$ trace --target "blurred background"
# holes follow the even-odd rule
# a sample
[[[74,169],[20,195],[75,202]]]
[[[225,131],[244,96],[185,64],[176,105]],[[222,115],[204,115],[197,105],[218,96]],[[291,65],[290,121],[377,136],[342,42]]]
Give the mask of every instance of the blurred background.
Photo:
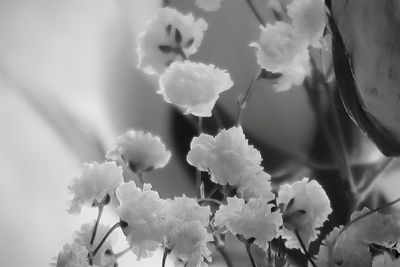
[[[140,1],[122,0],[0,0],[0,187],[2,191],[0,199],[0,266],[47,266],[66,242],[70,242],[72,233],[84,223],[95,219],[97,210],[84,209],[79,216],[70,215],[65,211],[69,197],[67,187],[73,177],[79,176],[82,163],[104,159],[104,153],[113,143],[116,137],[131,128],[149,131],[161,137],[174,154],[166,168],[149,173],[147,178],[163,198],[183,194],[194,195],[192,170],[183,161],[194,131],[182,117],[156,93],[158,81],[137,69],[137,57],[135,53],[135,39],[161,5],[161,1],[153,0]],[[265,168],[277,179],[285,180],[320,174],[322,185],[334,184],[337,173],[333,170],[317,171],[298,158],[315,157],[325,163],[326,146],[320,136],[318,123],[310,105],[307,93],[302,86],[280,94],[273,91],[268,81],[260,81],[243,118],[244,127],[253,144],[262,151]],[[259,31],[258,22],[244,1],[225,0],[218,12],[206,13],[196,7],[193,0],[177,0],[170,3],[184,13],[192,12],[197,17],[202,17],[210,24],[198,53],[191,58],[229,70],[235,84],[232,90],[223,94],[217,107],[225,127],[230,127],[237,111],[236,102],[238,95],[245,90],[257,71],[255,53],[247,44],[258,39]],[[349,154],[353,164],[372,164],[381,160],[383,155],[358,131],[342,111],[350,142]],[[398,191],[390,185],[396,174],[395,167],[390,167],[383,182],[379,184],[379,193],[383,190],[388,198],[393,199]],[[273,17],[264,0],[253,0],[256,6],[267,21],[273,21]],[[160,255],[133,266],[152,266],[161,264]],[[102,222],[113,224],[116,218],[114,214],[106,213]],[[120,266],[132,266],[133,255],[129,255],[120,262]],[[215,133],[213,122],[206,123],[206,130]],[[239,254],[233,258],[238,264],[241,260]],[[237,266],[247,266],[247,259]]]

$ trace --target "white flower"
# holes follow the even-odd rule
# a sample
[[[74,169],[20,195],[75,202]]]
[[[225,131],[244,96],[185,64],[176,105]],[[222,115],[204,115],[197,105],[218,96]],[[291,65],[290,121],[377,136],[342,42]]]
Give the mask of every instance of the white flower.
[[[390,254],[386,252],[384,253],[376,256],[373,260],[372,267],[396,267],[400,266],[400,260],[398,257],[397,259],[390,255]]]
[[[299,35],[293,25],[279,21],[272,25],[268,23],[266,27],[261,26],[261,32],[258,43],[251,43],[250,46],[256,48],[257,52],[257,60],[259,65],[263,68],[274,73],[281,73],[283,76],[278,80],[278,84],[274,86],[277,90],[282,91],[287,90],[294,85],[298,85],[302,83],[305,77],[309,74],[311,70],[309,60],[308,42],[306,38]]]
[[[212,12],[217,11],[220,7],[223,0],[196,0],[196,2],[195,2],[198,7],[208,12]]]
[[[241,194],[244,199],[247,200],[251,198],[262,198],[266,200],[273,200],[275,197],[271,190],[272,190],[270,181],[271,177],[269,174],[263,171],[259,171],[253,175],[249,176],[248,179],[243,180],[239,185],[238,190]]]
[[[69,212],[72,213],[80,213],[82,205],[91,206],[102,201],[108,197],[111,199],[115,196],[115,191],[118,186],[123,183],[122,169],[117,166],[115,162],[108,162],[102,163],[95,162],[91,163],[86,163],[83,167],[83,174],[79,177],[74,179],[68,189],[74,194],[74,196],[70,203]]]
[[[318,267],[333,267],[372,266],[372,256],[370,250],[370,244],[374,243],[386,247],[390,247],[400,239],[400,225],[397,216],[393,216],[388,214],[373,213],[353,223],[339,235],[343,228],[343,226],[336,228],[327,236],[323,246],[320,247],[317,263]],[[351,221],[370,211],[366,208],[365,209],[353,213],[350,219]],[[334,250],[333,247],[334,240],[337,240]],[[329,265],[330,260],[333,264],[333,266]]]
[[[88,256],[88,251],[86,247],[74,243],[72,244],[65,244],[63,247],[63,251],[59,252],[56,263],[56,267],[89,267]]]
[[[210,206],[200,206],[197,201],[197,200],[193,198],[189,198],[184,195],[181,197],[176,197],[172,200],[168,200],[170,209],[168,215],[168,219],[172,218],[177,219],[182,222],[199,221],[203,227],[207,227],[209,223],[209,219],[211,215]]]
[[[282,185],[279,191],[277,201],[278,206],[283,207],[283,218],[284,228],[282,231],[282,237],[287,240],[285,244],[287,248],[301,248],[295,232],[297,230],[306,247],[308,247],[311,241],[315,240],[318,236],[319,232],[318,228],[322,227],[328,216],[332,211],[329,199],[320,184],[314,180],[310,181],[307,177],[302,180],[294,183],[290,185],[286,184]]]
[[[117,190],[117,196],[121,204],[117,209],[120,220],[127,223],[127,226],[122,229],[127,238],[132,250],[136,255],[138,259],[145,258],[151,255],[153,251],[159,248],[164,239],[165,227],[167,213],[169,209],[167,201],[160,198],[158,192],[151,190],[151,184],[144,184],[143,189],[137,188],[135,183],[132,181],[121,186]]]
[[[247,179],[250,173],[254,173],[254,169],[259,169],[262,160],[260,152],[252,146],[248,144],[248,140],[246,138],[240,125],[227,130],[223,129],[217,136],[213,137],[206,134],[202,134],[198,137],[194,137],[190,146],[191,149],[187,156],[187,161],[193,166],[202,171],[209,171],[211,175],[211,180],[216,183],[223,185],[229,184],[233,186],[240,184],[242,181]]]
[[[92,237],[93,232],[95,223],[88,223],[82,225],[79,231],[74,232],[74,237],[73,242],[78,245],[86,247],[88,250],[96,248],[99,244],[102,239],[111,227],[105,226],[107,225],[99,224],[98,226],[95,239],[94,238],[93,246],[90,245],[90,241]],[[104,267],[113,267],[116,262],[115,256],[113,257],[112,245],[116,243],[117,236],[114,231],[107,239],[96,254],[93,259],[93,264]]]
[[[213,240],[212,236],[207,231],[202,224],[198,221],[191,221],[189,222],[184,222],[176,224],[167,234],[166,239],[166,246],[171,250],[171,254],[175,260],[175,266],[195,267],[202,266],[208,266],[203,260],[204,257],[207,261],[211,261],[211,251],[207,248],[207,243]]]
[[[221,205],[215,216],[215,225],[222,227],[226,227],[229,231],[235,235],[238,234],[242,235],[245,239],[255,238],[254,243],[261,248],[266,249],[268,246],[268,242],[280,234],[279,228],[283,223],[281,214],[278,212],[271,212],[272,204],[268,204],[267,200],[260,198],[251,198],[247,203],[242,199],[236,197],[232,198],[228,197],[227,199],[228,205]]]
[[[174,62],[160,77],[159,83],[160,87],[159,91],[157,93],[161,94],[166,102],[171,103],[181,108],[185,114],[192,114],[201,117],[211,117],[211,112],[218,98],[220,93],[227,90],[232,87],[233,83],[228,72],[215,67],[214,65],[206,65],[202,63],[197,63],[189,61],[185,61],[183,62]]]
[[[186,58],[195,53],[200,45],[204,36],[204,32],[208,26],[206,22],[202,19],[195,20],[192,14],[184,15],[169,7],[160,9],[155,18],[149,22],[145,31],[139,36],[138,41],[137,51],[139,59],[138,67],[143,69],[147,74],[161,74],[167,66],[175,60]]]
[[[164,167],[168,162],[172,154],[167,150],[165,145],[158,136],[154,136],[150,133],[145,133],[141,131],[130,130],[123,135],[119,137],[115,146],[112,150],[108,151],[106,157],[112,160],[119,161],[121,158],[131,170],[136,173],[143,173],[155,169]]]
[[[324,0],[295,0],[287,6],[287,14],[291,19],[294,26],[299,35],[303,36],[307,39],[311,46],[318,48],[321,48],[321,44],[320,41],[323,36],[324,31],[325,27],[325,7]]]

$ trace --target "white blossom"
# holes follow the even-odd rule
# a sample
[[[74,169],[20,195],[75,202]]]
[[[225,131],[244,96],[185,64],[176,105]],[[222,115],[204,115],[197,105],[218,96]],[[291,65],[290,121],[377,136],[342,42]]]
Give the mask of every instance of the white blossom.
[[[314,180],[310,181],[307,177],[302,180],[295,182],[291,185],[285,184],[281,186],[278,194],[277,203],[279,206],[283,207],[283,219],[284,227],[282,231],[282,236],[286,241],[285,245],[289,248],[301,248],[300,244],[294,231],[298,232],[306,247],[308,247],[311,241],[315,240],[318,236],[319,232],[318,228],[322,227],[328,216],[332,211],[329,199],[320,184]]]
[[[324,30],[326,25],[325,20],[325,5],[324,0],[295,0],[287,6],[287,14],[291,19],[294,26],[299,35],[303,36],[307,39],[311,46],[318,48],[321,48],[321,44],[320,41],[323,36]]]
[[[122,229],[127,238],[132,250],[136,255],[138,259],[145,258],[151,256],[153,251],[160,247],[164,239],[166,218],[168,210],[169,210],[167,201],[160,198],[158,192],[151,190],[151,184],[144,184],[143,189],[137,188],[135,182],[131,181],[117,188],[117,196],[121,204],[117,209],[117,213],[122,221],[128,224]]]
[[[69,187],[69,189],[74,196],[70,202],[69,213],[79,213],[83,204],[90,207],[108,197],[111,199],[115,197],[115,191],[118,186],[123,183],[122,169],[117,166],[115,162],[108,162],[102,163],[95,162],[91,163],[86,163],[83,167],[83,174],[79,177],[74,179]]]
[[[197,63],[189,61],[182,62],[174,62],[160,77],[159,83],[160,87],[158,93],[162,95],[164,100],[177,106],[182,109],[185,114],[192,114],[201,117],[211,117],[211,112],[219,96],[219,94],[229,89],[233,86],[233,83],[228,72],[215,67],[214,65],[208,65],[201,63]]]
[[[232,198],[228,197],[227,199],[228,205],[221,205],[215,216],[215,225],[222,227],[226,227],[229,231],[235,235],[238,234],[242,235],[245,239],[255,238],[255,244],[261,248],[266,249],[269,241],[276,237],[278,237],[280,233],[279,228],[283,223],[281,214],[277,211],[271,213],[271,209],[275,207],[266,200],[261,198],[251,198],[247,203],[242,199],[236,197]]]
[[[168,199],[169,206],[168,219],[172,218],[184,222],[199,221],[203,227],[207,227],[209,223],[209,219],[211,215],[210,206],[200,206],[197,201],[197,200],[193,198],[189,198],[184,195],[181,197],[176,197],[172,200]]]
[[[391,255],[389,253],[385,252],[385,253],[375,256],[373,260],[372,267],[396,267],[400,266],[400,258],[395,258]]]
[[[206,22],[202,19],[195,20],[192,14],[184,15],[179,12],[175,9],[166,7],[159,10],[155,18],[150,21],[145,30],[138,38],[137,51],[139,59],[138,67],[143,69],[147,74],[161,74],[167,66],[176,60],[184,59],[197,52],[198,48],[203,40],[204,32],[208,26]]]
[[[343,231],[343,226],[334,229],[326,238],[323,242],[324,246],[321,246],[316,262],[319,267],[335,267],[372,266],[372,256],[370,250],[370,244],[374,243],[386,247],[390,247],[400,239],[400,224],[397,216],[386,214],[384,215],[376,212],[365,217],[353,223]],[[351,222],[360,216],[370,211],[366,207],[365,209],[353,213],[350,219]],[[336,239],[336,243],[333,248],[333,245]],[[332,266],[329,262],[334,263]]]
[[[71,244],[64,244],[63,249],[58,255],[55,266],[58,267],[89,267],[88,257],[88,253],[89,253],[86,247],[75,243]]]
[[[309,61],[308,40],[304,37],[299,35],[294,26],[288,23],[279,21],[274,24],[267,24],[266,27],[260,26],[261,32],[258,42],[249,45],[256,48],[257,63],[263,68],[274,73],[281,73],[282,75],[275,87],[279,92],[290,89],[293,85],[297,85],[301,84],[306,76],[309,75],[311,69]]]
[[[196,0],[196,2],[195,2],[197,6],[205,11],[209,12],[213,12],[218,10],[221,6],[221,4],[223,0]]]
[[[164,167],[168,162],[172,154],[167,150],[165,145],[159,137],[142,131],[130,130],[119,137],[114,148],[106,153],[106,158],[117,161],[122,159],[131,170],[136,173],[141,173]]]
[[[239,185],[238,190],[241,194],[244,199],[247,200],[251,198],[262,198],[266,200],[273,200],[275,197],[271,190],[272,190],[270,181],[271,177],[268,173],[260,170],[241,182]]]
[[[74,236],[73,241],[74,243],[85,247],[89,250],[94,249],[98,246],[101,240],[105,235],[111,227],[99,223],[96,234],[93,244],[94,245],[90,245],[95,223],[94,222],[82,225],[79,231],[74,232]],[[93,264],[98,266],[105,267],[113,267],[116,262],[116,260],[113,254],[112,247],[116,242],[117,236],[114,231],[107,239],[96,254],[93,259]]]

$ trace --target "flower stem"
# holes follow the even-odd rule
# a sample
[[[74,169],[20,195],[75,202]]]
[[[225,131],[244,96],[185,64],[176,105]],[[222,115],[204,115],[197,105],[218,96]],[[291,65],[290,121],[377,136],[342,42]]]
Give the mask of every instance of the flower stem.
[[[196,192],[197,198],[204,198],[204,189],[202,186],[202,182],[201,171],[198,169],[196,169]],[[202,117],[198,117],[198,134],[200,135],[202,132]]]
[[[225,250],[225,248],[221,246],[216,246],[216,248],[221,255],[225,262],[227,266],[228,267],[233,267],[233,265],[232,261],[229,256]]]
[[[251,83],[245,94],[243,98],[238,98],[238,108],[239,110],[237,119],[236,124],[236,126],[239,126],[241,123],[243,115],[244,112],[251,95],[254,90],[255,85],[257,81],[260,77],[262,73],[262,69],[260,68],[257,73],[255,77]]]
[[[251,251],[251,246],[254,241],[254,240],[249,239],[249,240],[245,242],[246,251],[250,260],[250,261],[252,265],[252,267],[257,267],[257,265]]]
[[[262,24],[264,27],[266,24],[264,20],[260,14],[257,10],[252,2],[252,0],[246,0],[247,3],[249,7],[254,14],[257,19],[261,25]]]
[[[93,245],[97,231],[101,216],[102,216],[102,212],[103,212],[104,205],[99,205],[98,208],[98,214],[94,227],[92,235],[90,242],[90,246],[94,246]]]
[[[294,231],[297,238],[301,246],[304,251],[304,253],[313,267],[317,267],[317,266],[313,260],[311,256],[307,250],[305,245],[298,232],[296,228]]]
[[[170,252],[170,251],[167,247],[166,249],[165,247],[163,256],[162,261],[162,267],[165,267],[166,260],[168,255]]]
[[[93,252],[93,257],[94,257],[104,243],[112,232],[119,227],[123,227],[123,226],[125,223],[121,221],[117,223],[112,226],[109,231],[108,231],[100,242],[99,244]]]

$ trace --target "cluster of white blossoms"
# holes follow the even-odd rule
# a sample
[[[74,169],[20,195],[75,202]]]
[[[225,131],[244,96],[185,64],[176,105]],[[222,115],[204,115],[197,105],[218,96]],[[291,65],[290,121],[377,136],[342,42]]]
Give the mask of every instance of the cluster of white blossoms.
[[[277,3],[277,1],[272,1],[277,12],[285,12],[287,9],[287,16],[289,21],[278,21],[273,24],[268,24],[265,26],[260,26],[261,32],[258,42],[251,43],[250,46],[255,47],[257,51],[257,61],[260,66],[270,72],[282,74],[274,86],[277,91],[282,91],[289,90],[292,86],[301,84],[310,73],[311,69],[309,52],[308,47],[321,48],[321,42],[325,27],[325,13],[324,0],[296,0],[287,5],[284,10],[280,7],[285,3]]]

